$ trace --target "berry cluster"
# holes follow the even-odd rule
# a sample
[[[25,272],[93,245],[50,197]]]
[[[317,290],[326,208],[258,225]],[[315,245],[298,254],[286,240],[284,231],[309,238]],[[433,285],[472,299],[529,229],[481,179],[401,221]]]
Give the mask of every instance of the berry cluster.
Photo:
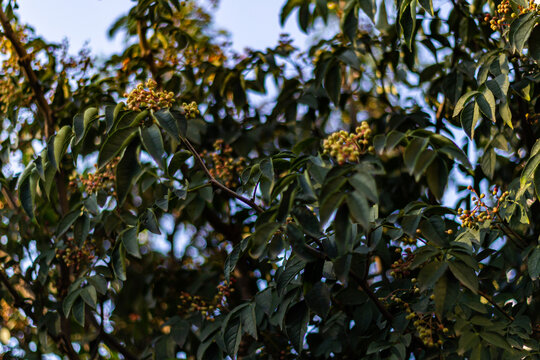
[[[116,167],[121,157],[116,157],[102,169],[95,172],[79,176],[71,176],[69,186],[73,188],[77,188],[77,179],[81,182],[87,194],[90,195],[96,193],[102,189],[111,195],[116,196],[114,188],[116,177],[115,173]],[[96,169],[97,165],[95,165]]]
[[[71,268],[74,268],[75,272],[79,271],[82,265],[90,263],[95,257],[95,253],[96,249],[95,245],[88,242],[86,242],[81,248],[75,243],[74,238],[71,237],[67,239],[65,245],[65,249],[59,249],[56,254],[56,258],[63,260],[66,265]]]
[[[186,118],[196,118],[200,113],[200,111],[198,109],[197,103],[194,101],[193,100],[190,104],[184,103],[183,102],[182,107],[185,113]]]
[[[397,278],[407,277],[411,274],[409,268],[414,258],[414,253],[413,255],[411,248],[407,248],[403,251],[405,251],[405,257],[398,260],[394,262],[391,266],[392,271],[391,269],[390,276]],[[396,251],[401,253],[401,249],[397,247]]]
[[[348,133],[343,130],[332,133],[328,138],[324,140],[323,145],[324,152],[335,158],[340,165],[344,164],[346,162],[358,162],[360,155],[361,155],[369,151],[374,151],[373,146],[370,146],[371,130],[367,122],[363,121],[361,126],[357,127],[355,133]]]
[[[210,170],[210,174],[215,178],[221,181],[226,187],[233,188],[239,184],[238,178],[245,168],[245,158],[241,157],[235,159],[232,155],[232,148],[221,139],[217,139],[213,145],[214,151],[209,153],[205,150],[201,155],[206,160],[208,164],[212,164]]]
[[[492,194],[497,201],[496,206],[490,207],[484,202],[485,194],[481,193],[479,196],[471,186],[468,186],[468,190],[472,192],[473,196],[472,199],[475,205],[472,210],[465,210],[459,207],[458,211],[459,219],[461,220],[462,226],[474,229],[478,228],[480,224],[489,220],[493,220],[499,211],[500,207],[510,193],[508,191],[502,192],[499,196],[499,190],[497,186],[493,187]]]
[[[406,317],[407,320],[411,320],[415,319],[413,324],[417,331],[419,335],[419,337],[426,346],[430,347],[434,347],[441,346],[443,343],[442,337],[438,331],[440,331],[445,334],[448,333],[449,329],[440,324],[434,314],[428,314],[416,313],[412,311],[409,304],[405,304],[405,309],[408,314]],[[433,301],[433,295],[429,298]]]
[[[180,297],[181,302],[180,309],[187,313],[198,312],[209,321],[214,321],[215,317],[222,313],[224,309],[226,309],[228,305],[227,299],[234,290],[235,289],[225,284],[219,284],[217,287],[218,292],[211,301],[205,301],[199,296],[190,294],[182,291]],[[230,283],[234,283],[235,279],[233,277]]]
[[[127,99],[127,106],[129,110],[140,111],[145,109],[154,110],[158,110],[164,108],[170,108],[174,100],[174,93],[162,91],[155,91],[157,84],[154,80],[150,79],[144,85],[141,83],[129,93],[124,94]],[[147,89],[144,89],[146,85]]]
[[[414,245],[418,242],[417,241],[415,238],[407,236],[403,236],[395,241],[399,242],[403,245]],[[397,251],[398,249],[400,253],[401,251],[401,249],[399,248],[395,250]]]
[[[529,3],[527,7],[517,6],[518,13],[514,12],[511,5],[509,0],[504,0],[498,4],[495,17],[494,15],[492,18],[490,14],[485,14],[484,21],[489,22],[491,30],[495,31],[502,28],[504,26],[508,26],[512,20],[520,15],[531,12],[537,12],[540,16],[540,6],[536,4],[534,0],[529,0]]]

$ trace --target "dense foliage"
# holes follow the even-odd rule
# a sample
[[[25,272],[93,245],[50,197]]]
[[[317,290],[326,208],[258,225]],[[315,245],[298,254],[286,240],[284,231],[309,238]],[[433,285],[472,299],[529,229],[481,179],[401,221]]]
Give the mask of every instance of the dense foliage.
[[[125,49],[99,62],[86,49],[73,56],[66,44],[50,44],[17,19],[16,2],[4,0],[0,9],[1,36],[0,101],[1,114],[0,333],[2,358],[40,359],[49,353],[68,359],[222,359],[226,357],[248,359],[533,359],[539,357],[540,193],[540,25],[540,7],[522,0],[434,2],[430,0],[289,0],[282,6],[281,23],[296,15],[299,28],[311,36],[311,47],[302,53],[285,35],[275,47],[234,53],[225,34],[212,26],[212,3],[171,0],[139,0],[109,31],[126,37]]]

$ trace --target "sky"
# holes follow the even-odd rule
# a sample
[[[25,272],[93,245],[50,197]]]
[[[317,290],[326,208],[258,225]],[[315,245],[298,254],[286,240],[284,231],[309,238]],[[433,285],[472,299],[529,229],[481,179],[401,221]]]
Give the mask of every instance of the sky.
[[[135,3],[131,0],[18,0],[19,8],[18,13],[22,22],[32,25],[38,34],[50,41],[60,42],[63,38],[68,38],[73,52],[81,48],[85,41],[89,41],[90,47],[95,55],[114,53],[122,48],[122,36],[110,41],[106,33],[110,25],[122,14],[126,13]],[[285,0],[222,0],[215,14],[215,22],[218,27],[229,31],[232,35],[233,47],[240,51],[247,47],[255,49],[262,49],[276,44],[280,33],[287,32],[296,40],[296,44],[303,46],[307,37],[299,31],[293,14],[287,23],[284,29],[279,26],[279,11]]]

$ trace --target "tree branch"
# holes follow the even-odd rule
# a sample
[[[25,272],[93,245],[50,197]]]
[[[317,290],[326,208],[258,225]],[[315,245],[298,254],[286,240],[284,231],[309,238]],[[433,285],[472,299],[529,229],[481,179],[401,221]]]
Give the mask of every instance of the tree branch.
[[[103,327],[99,324],[97,322],[93,314],[89,318],[93,326],[100,331],[99,336],[107,346],[121,353],[126,360],[138,360],[139,358],[128,350],[125,346],[120,343],[120,341],[113,336],[103,331]]]
[[[0,268],[0,281],[5,287],[14,299],[14,306],[23,310],[28,317],[32,319],[35,324],[37,321],[37,315],[32,311],[32,307],[19,293],[11,283],[8,277],[3,268]],[[65,334],[55,335],[49,332],[49,336],[57,343],[63,352],[67,355],[70,360],[79,360],[79,356],[75,351],[68,336]]]
[[[483,297],[499,311],[508,319],[511,321],[514,321],[514,318],[510,315],[501,307],[496,303],[490,295],[480,290],[477,292]]]
[[[182,137],[183,141],[193,155],[195,159],[207,176],[212,184],[216,187],[222,190],[231,196],[243,202],[255,210],[259,213],[265,212],[263,208],[262,208],[253,201],[241,195],[230,189],[218,181],[210,172],[206,166],[203,160],[199,154],[187,138]]]
[[[37,77],[31,65],[31,58],[17,36],[10,23],[9,20],[1,5],[0,7],[0,22],[4,30],[4,34],[12,44],[19,59],[19,63],[33,91],[37,104],[38,108],[41,112],[44,118],[44,128],[45,138],[48,138],[51,134],[52,129],[54,122],[54,117],[53,112],[46,99],[45,98],[44,93]]]
[[[360,287],[368,296],[375,304],[384,317],[390,322],[394,319],[392,315],[371,289],[367,281],[352,271],[350,273],[355,280],[358,281]]]
[[[153,78],[160,87],[161,83],[161,78],[155,63],[155,61],[151,50],[146,37],[146,27],[143,19],[139,19],[137,22],[137,33],[139,40],[139,44],[141,51],[141,56],[145,61],[148,65]]]

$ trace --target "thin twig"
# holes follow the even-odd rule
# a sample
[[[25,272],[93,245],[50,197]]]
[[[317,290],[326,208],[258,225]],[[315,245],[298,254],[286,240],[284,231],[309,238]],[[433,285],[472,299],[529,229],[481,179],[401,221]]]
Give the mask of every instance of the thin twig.
[[[498,310],[508,319],[511,321],[514,321],[514,318],[510,315],[492,299],[492,297],[486,293],[480,290],[477,292],[483,297]]]
[[[352,271],[350,273],[353,278],[358,282],[359,286],[368,296],[375,304],[386,320],[390,321],[394,320],[392,315],[384,305],[378,298],[372,290],[366,280],[362,278],[358,275]]]
[[[261,214],[265,210],[262,208],[253,201],[243,196],[238,194],[221,183],[212,175],[199,154],[195,149],[188,139],[183,137],[182,139],[185,144],[193,155],[195,159],[199,165],[203,170],[213,185],[222,190],[231,196],[243,202]]]

